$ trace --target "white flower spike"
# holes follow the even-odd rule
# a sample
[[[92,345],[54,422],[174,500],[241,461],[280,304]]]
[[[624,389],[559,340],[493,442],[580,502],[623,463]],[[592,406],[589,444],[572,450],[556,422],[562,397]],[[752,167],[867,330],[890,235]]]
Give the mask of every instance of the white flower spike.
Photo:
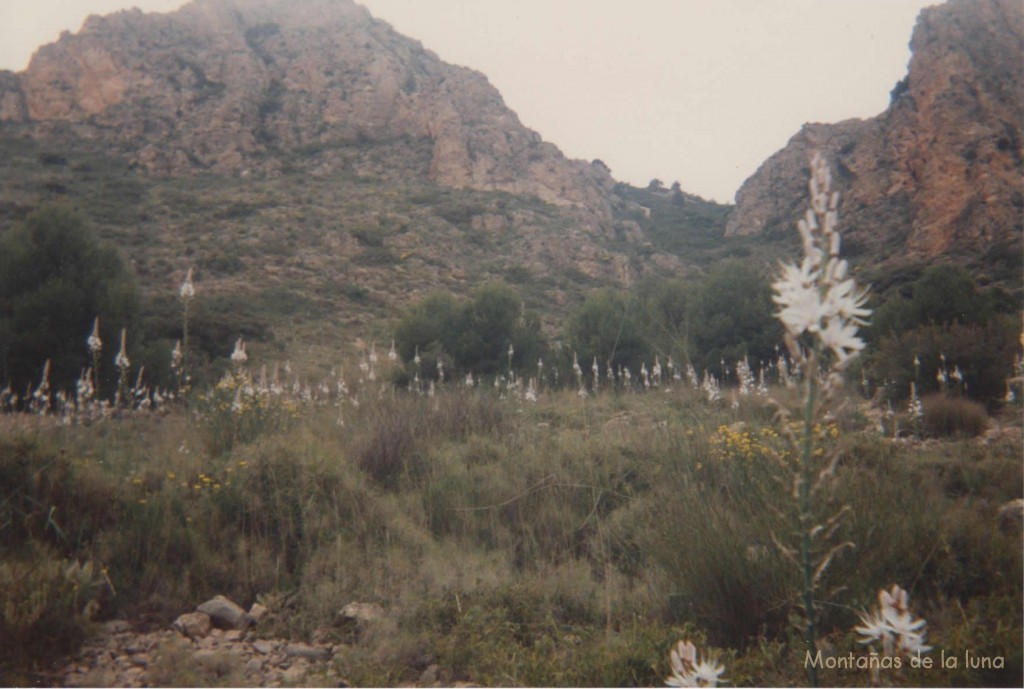
[[[193,281],[193,269],[189,268],[187,275],[180,287],[179,292],[181,299],[185,301],[189,301],[195,297],[195,289]]]
[[[677,647],[670,651],[670,662],[673,673],[665,681],[667,687],[715,687],[724,680],[721,676],[726,669],[720,664],[707,659],[700,661],[696,646],[688,640],[678,641]]]
[[[87,345],[90,352],[94,355],[98,355],[102,348],[102,343],[99,332],[99,317],[97,316],[94,321],[93,328],[87,339]]]
[[[843,369],[855,355],[864,348],[864,342],[857,334],[858,326],[865,325],[871,312],[866,308],[867,292],[858,288],[853,279],[846,277],[848,264],[839,258],[840,238],[836,228],[838,220],[838,193],[832,192],[830,172],[823,157],[815,152],[811,162],[812,174],[810,185],[812,200],[805,218],[799,221],[798,226],[802,241],[804,257],[799,265],[783,264],[780,277],[773,285],[776,294],[773,299],[780,308],[777,316],[793,341],[807,333],[815,335],[822,347],[833,352],[837,360],[837,369]]]

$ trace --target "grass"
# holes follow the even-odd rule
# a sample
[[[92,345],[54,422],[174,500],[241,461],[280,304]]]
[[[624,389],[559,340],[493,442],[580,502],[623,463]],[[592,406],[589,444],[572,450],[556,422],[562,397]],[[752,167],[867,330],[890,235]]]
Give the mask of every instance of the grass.
[[[736,684],[785,685],[805,681],[799,634],[793,624],[797,571],[773,544],[785,530],[789,487],[777,482],[779,451],[769,412],[752,397],[737,408],[708,404],[687,388],[637,395],[605,393],[582,401],[573,392],[546,391],[537,404],[452,386],[429,398],[369,388],[342,408],[309,402],[284,413],[287,420],[231,431],[212,411],[188,420],[182,410],[87,426],[52,426],[47,420],[0,416],[0,471],[4,480],[0,552],[6,573],[30,563],[91,562],[110,582],[95,577],[86,598],[54,600],[68,629],[52,622],[70,647],[88,631],[88,618],[129,617],[164,624],[218,592],[246,606],[259,599],[272,609],[262,633],[304,638],[322,634],[349,645],[337,668],[350,683],[369,686],[418,682],[425,672],[444,684],[467,681],[488,685],[613,686],[659,683],[668,673],[667,650],[682,637],[716,649]],[[839,420],[835,441],[842,449],[835,500],[853,508],[840,536],[858,545],[835,560],[825,583],[820,634],[825,655],[863,652],[851,630],[878,590],[897,582],[907,588],[937,650],[1004,657],[1003,670],[902,671],[886,677],[894,683],[1011,685],[1021,681],[1021,537],[996,528],[998,506],[1021,495],[1020,435],[993,445],[967,439],[910,444],[880,438],[854,415]],[[386,618],[356,630],[337,625],[337,611],[351,601],[380,603]],[[54,649],[25,649],[5,661],[5,672],[51,663]],[[838,685],[864,684],[869,677],[854,670],[825,670],[820,681]],[[53,575],[19,575],[24,589],[53,590]],[[8,630],[28,623],[4,613]]]

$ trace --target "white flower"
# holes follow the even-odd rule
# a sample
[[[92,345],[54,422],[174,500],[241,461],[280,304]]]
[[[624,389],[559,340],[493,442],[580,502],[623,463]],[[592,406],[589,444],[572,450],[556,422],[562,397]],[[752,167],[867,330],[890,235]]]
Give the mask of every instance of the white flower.
[[[799,265],[783,264],[780,278],[772,285],[775,292],[773,300],[781,309],[776,315],[794,340],[807,333],[815,334],[821,346],[831,350],[838,360],[837,368],[843,368],[864,346],[864,342],[857,335],[858,326],[864,325],[871,311],[865,307],[868,293],[858,288],[854,280],[846,277],[848,266],[838,255],[841,242],[836,230],[838,194],[830,191],[831,179],[827,164],[816,152],[812,160],[811,207],[798,224],[804,255]]]
[[[189,268],[187,275],[180,287],[179,292],[181,299],[185,301],[191,300],[195,295],[195,290],[193,282],[193,269]]]
[[[181,340],[177,340],[174,348],[171,354],[171,367],[175,370],[181,367],[183,359],[182,345]]]
[[[239,364],[244,363],[248,358],[245,345],[243,338],[240,337],[236,342],[232,353],[230,357],[231,363]]]
[[[120,343],[120,349],[115,358],[115,366],[122,370],[122,372],[128,369],[130,365],[130,362],[126,353],[126,329],[123,328],[121,332]]]
[[[102,347],[102,342],[99,333],[99,317],[97,316],[94,321],[93,329],[87,340],[87,345],[90,352],[95,355],[101,351]]]
[[[782,307],[777,316],[789,332],[795,336],[801,335],[805,332],[819,332],[824,310],[817,284],[817,272],[810,269],[810,261],[805,259],[799,267],[791,264],[783,264],[781,278],[773,284],[776,294],[773,298],[776,304]]]
[[[724,679],[720,676],[726,671],[721,664],[707,660],[698,660],[698,651],[692,642],[686,640],[678,642],[677,647],[670,652],[670,661],[672,669],[672,675],[665,680],[666,685],[672,687],[715,687]]]
[[[870,614],[861,615],[863,625],[854,628],[863,637],[858,641],[863,644],[869,644],[881,640],[884,654],[892,654],[894,650],[906,655],[929,652],[932,647],[925,644],[926,624],[925,619],[915,619],[909,607],[909,597],[906,591],[895,584],[887,592],[884,588],[878,593],[879,603],[878,609]]]
[[[862,339],[856,335],[858,329],[856,324],[840,319],[832,319],[820,334],[821,344],[829,348],[836,354],[840,368],[844,365],[850,357],[863,349],[865,345]]]

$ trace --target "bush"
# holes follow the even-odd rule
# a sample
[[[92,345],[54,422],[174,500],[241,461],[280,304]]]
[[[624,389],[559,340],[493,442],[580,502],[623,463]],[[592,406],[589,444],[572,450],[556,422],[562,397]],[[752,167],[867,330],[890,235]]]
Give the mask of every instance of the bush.
[[[885,335],[902,332],[927,325],[986,325],[993,315],[993,301],[989,293],[979,292],[974,279],[964,269],[949,265],[932,266],[908,288],[909,297],[898,294],[885,302],[875,313],[867,333],[869,340],[876,340]]]
[[[0,382],[10,382],[15,391],[38,385],[44,361],[51,359],[50,382],[52,389],[71,389],[81,371],[92,363],[86,344],[95,316],[100,316],[103,355],[104,392],[111,392],[116,384],[116,372],[112,364],[121,328],[127,327],[132,340],[138,335],[134,326],[139,310],[140,298],[132,276],[114,247],[100,243],[79,215],[62,207],[44,207],[29,216],[21,226],[0,235]]]
[[[262,435],[277,432],[286,428],[296,416],[297,404],[293,401],[269,394],[257,392],[250,377],[240,370],[234,370],[223,377],[210,393],[199,395],[199,415],[203,439],[210,455],[218,456],[228,452],[237,445],[254,441]]]
[[[757,363],[775,359],[775,347],[782,341],[782,328],[774,313],[770,281],[749,262],[731,260],[718,266],[694,288],[688,307],[688,326],[690,341],[695,353],[691,358],[698,370],[710,370],[720,377],[724,376],[720,363],[723,359],[730,366],[746,356],[756,368]]]
[[[8,559],[0,563],[0,646],[5,650],[0,662],[0,669],[30,667],[42,660],[73,651],[86,638],[89,622],[99,607],[98,599],[104,584],[104,573],[90,560],[83,564],[76,560],[61,560],[51,550],[41,549],[26,559]]]
[[[641,363],[650,359],[651,353],[634,301],[628,294],[610,289],[603,289],[589,296],[582,306],[573,314],[568,326],[568,339],[572,350],[576,352],[580,366],[587,370],[595,357],[603,371],[609,363],[615,369],[621,366],[637,370]]]
[[[931,437],[976,437],[984,432],[988,423],[988,417],[984,407],[976,402],[960,398],[954,398],[939,394],[928,396],[922,399],[923,415],[922,423],[925,434]]]
[[[504,410],[499,401],[486,394],[465,393],[439,396],[432,405],[425,405],[417,398],[404,396],[390,400],[382,400],[367,411],[367,416],[364,420],[364,432],[354,446],[357,465],[375,481],[385,487],[394,490],[399,487],[402,479],[422,477],[428,469],[426,458],[426,445],[438,438],[460,440],[474,433],[492,433],[506,427],[508,423]]]
[[[987,405],[992,410],[1004,397],[1007,378],[1013,375],[1014,356],[1019,350],[1021,323],[1019,316],[1005,315],[992,319],[987,325],[966,324],[930,325],[884,336],[872,347],[863,365],[875,381],[888,381],[885,398],[901,402],[909,396],[910,383],[915,381],[919,396],[943,390],[935,375],[944,367],[949,375],[958,367],[963,377],[962,383],[951,380],[948,387],[957,388],[967,397]],[[916,356],[921,365],[916,371],[913,361]]]
[[[409,379],[417,372],[421,378],[437,378],[437,360],[443,360],[448,375],[453,376],[470,371],[478,375],[494,375],[505,372],[511,367],[516,370],[534,372],[538,358],[542,357],[546,348],[537,314],[523,310],[522,300],[509,288],[498,283],[478,289],[470,302],[460,303],[446,294],[434,294],[412,308],[398,325],[394,336],[402,361],[411,361],[418,352],[422,360],[419,371],[408,371]],[[510,363],[508,353],[510,344],[514,350]]]

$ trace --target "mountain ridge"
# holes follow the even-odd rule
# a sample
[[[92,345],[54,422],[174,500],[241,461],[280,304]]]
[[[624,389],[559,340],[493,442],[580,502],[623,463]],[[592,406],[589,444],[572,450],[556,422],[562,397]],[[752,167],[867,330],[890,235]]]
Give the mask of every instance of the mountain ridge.
[[[848,120],[832,124],[808,124],[751,176],[737,193],[737,204],[725,230],[727,235],[752,235],[788,227],[799,217],[810,150],[819,149],[833,162],[843,193],[844,238],[860,249],[887,259],[923,261],[951,260],[990,270],[996,254],[1020,255],[1022,249],[1024,198],[1024,136],[1020,133],[1024,112],[1024,76],[1020,67],[1024,54],[1024,6],[1013,0],[955,0],[921,11],[911,41],[912,55],[906,77],[893,89],[890,107],[876,118]],[[1020,261],[996,270],[1019,271]]]
[[[345,141],[429,140],[433,148],[424,177],[443,186],[536,195],[548,203],[585,208],[593,214],[591,230],[611,219],[602,191],[613,183],[602,167],[569,160],[521,123],[482,73],[445,63],[418,42],[402,36],[351,0],[300,0],[286,4],[272,0],[197,0],[169,14],[145,14],[136,10],[88,18],[81,31],[38,50],[26,70],[0,81],[0,121],[32,122],[45,126],[73,122],[87,136],[103,138],[129,151],[131,163],[147,173],[174,175],[204,170],[222,174],[274,173],[280,167],[274,152]],[[321,171],[334,171],[341,163],[328,157],[315,161]],[[147,143],[134,151],[130,143],[142,139]]]
[[[920,130],[914,117],[923,112],[958,113],[956,97],[941,110],[918,108],[925,96],[951,92],[920,81],[922,64],[937,82],[957,76],[955,94],[972,93],[957,48],[985,22],[944,10],[925,14],[915,35],[915,57],[905,84],[895,90],[889,113],[876,118],[807,126],[745,183],[736,209],[656,184],[645,190],[617,184],[604,163],[572,160],[521,123],[482,73],[446,64],[415,40],[402,36],[351,0],[195,0],[176,12],[156,15],[133,10],[88,19],[82,29],[40,49],[24,72],[0,72],[0,224],[16,222],[44,202],[60,201],[79,207],[105,237],[122,247],[170,338],[175,328],[173,294],[186,269],[192,265],[212,312],[237,331],[289,352],[383,329],[401,310],[433,290],[465,295],[488,282],[505,281],[519,291],[529,307],[543,311],[544,330],[553,335],[588,291],[603,286],[628,287],[646,279],[696,277],[723,256],[751,256],[765,266],[795,245],[793,224],[805,205],[808,150],[819,147],[833,162],[843,197],[844,252],[856,268],[912,261],[954,260],[1007,281],[1019,280],[1020,226],[1013,223],[1013,184],[1019,185],[1020,136],[1002,148],[988,119],[966,140],[962,113]],[[929,136],[948,148],[974,141],[977,176],[1001,195],[991,204],[973,202],[970,211],[993,227],[989,237],[962,233],[932,254],[907,250],[932,236],[916,203],[942,205],[907,181],[930,169]],[[975,50],[980,93],[997,93],[1007,59],[999,50]],[[1009,76],[1009,113],[1020,108],[1015,74]],[[225,343],[236,337],[225,325]],[[901,136],[887,133],[895,121]],[[988,0],[995,10],[1008,3]]]

